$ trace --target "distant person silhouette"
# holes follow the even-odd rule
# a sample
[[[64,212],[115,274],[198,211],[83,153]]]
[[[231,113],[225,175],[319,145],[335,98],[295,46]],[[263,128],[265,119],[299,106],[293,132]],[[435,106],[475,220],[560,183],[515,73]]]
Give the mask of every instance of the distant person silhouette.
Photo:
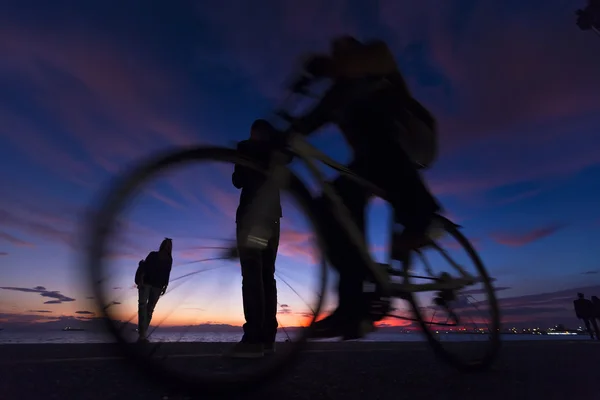
[[[580,9],[576,11],[577,19],[576,23],[579,28],[584,31],[594,29],[597,31],[600,31],[600,0],[589,0],[587,5],[584,9]]]
[[[600,340],[600,333],[596,319],[594,315],[594,305],[591,300],[585,298],[583,293],[578,293],[578,298],[574,302],[574,307],[577,318],[583,321],[586,327],[586,329],[592,339]]]
[[[594,307],[594,318],[598,321],[600,321],[600,298],[599,298],[596,296],[592,296],[591,299],[592,303]]]
[[[261,220],[268,242],[264,249],[248,248],[245,244],[250,226],[244,219],[265,181],[265,174],[236,164],[231,181],[236,188],[241,189],[240,200],[236,215],[237,246],[241,264],[243,308],[246,322],[243,327],[244,333],[242,340],[226,353],[226,356],[238,358],[257,358],[274,351],[274,344],[278,326],[277,319],[277,290],[275,276],[275,264],[280,238],[280,219],[282,215],[279,189],[271,189],[265,201],[270,205],[264,208]],[[267,120],[258,119],[251,125],[250,139],[239,142],[237,146],[239,151],[263,164],[267,169],[272,149],[269,138],[277,132]]]
[[[138,342],[147,342],[147,333],[153,314],[153,312],[160,297],[165,294],[168,286],[173,260],[172,257],[172,239],[166,237],[161,243],[158,251],[151,251],[145,259],[140,261],[135,276],[135,283],[138,288]]]

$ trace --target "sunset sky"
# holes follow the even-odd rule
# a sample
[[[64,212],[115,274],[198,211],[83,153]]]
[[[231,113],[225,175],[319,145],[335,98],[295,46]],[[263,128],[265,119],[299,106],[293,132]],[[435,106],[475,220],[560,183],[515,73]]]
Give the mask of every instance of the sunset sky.
[[[439,118],[441,147],[439,162],[425,174],[430,187],[477,248],[497,286],[505,322],[521,326],[565,324],[576,326],[571,303],[578,291],[600,296],[600,89],[600,38],[576,28],[574,10],[584,4],[560,1],[463,1],[345,0],[177,1],[23,1],[3,3],[0,23],[0,325],[48,320],[64,316],[89,316],[97,309],[84,274],[82,218],[114,176],[144,157],[171,146],[210,144],[229,146],[247,137],[254,118],[268,117],[283,95],[283,84],[301,53],[325,49],[331,36],[349,32],[361,38],[379,37],[389,42],[414,93]],[[108,264],[107,296],[120,303],[120,315],[128,319],[135,310],[136,292],[132,288],[136,264],[166,236],[174,239],[173,279],[195,271],[216,268],[170,284],[173,291],[160,301],[155,318],[171,325],[213,322],[242,324],[240,270],[234,262],[193,262],[215,256],[216,251],[200,247],[221,246],[233,237],[238,191],[231,184],[231,165],[214,165],[167,173],[144,190],[123,216],[122,235]],[[285,201],[279,262],[280,319],[291,325],[306,311],[302,301],[283,281],[309,297],[317,281],[308,226],[293,204]],[[377,200],[369,207],[369,236],[376,255],[383,258],[388,210],[387,204]],[[310,141],[339,161],[348,161],[351,155],[337,131],[328,127]]]

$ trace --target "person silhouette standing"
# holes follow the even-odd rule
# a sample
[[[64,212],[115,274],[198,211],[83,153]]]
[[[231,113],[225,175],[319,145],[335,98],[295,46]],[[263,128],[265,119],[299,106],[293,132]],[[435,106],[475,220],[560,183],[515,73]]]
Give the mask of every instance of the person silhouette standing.
[[[596,319],[594,315],[594,305],[591,300],[585,298],[583,293],[577,293],[578,298],[574,302],[574,306],[576,317],[584,322],[587,331],[592,339],[600,340],[600,333]]]
[[[173,260],[172,255],[172,239],[166,237],[162,242],[158,251],[151,251],[145,259],[140,261],[135,276],[135,283],[138,289],[138,342],[147,342],[147,333],[153,314],[153,312],[160,297],[165,294],[168,286]]]
[[[263,188],[266,176],[262,173],[236,164],[231,181],[236,188],[241,189],[240,200],[236,215],[237,248],[241,266],[242,278],[242,292],[244,316],[246,321],[243,326],[244,334],[242,340],[225,353],[225,356],[237,358],[258,358],[274,351],[274,344],[278,326],[277,317],[277,289],[275,275],[275,262],[278,250],[280,234],[280,219],[282,215],[279,188]],[[267,169],[272,148],[269,139],[277,130],[266,120],[258,119],[251,125],[250,139],[239,142],[237,147],[240,152],[263,164]],[[265,200],[266,205],[261,216],[261,227],[266,233],[266,245],[263,249],[247,247],[246,242],[251,226],[247,221],[248,211],[262,189],[268,190]]]
[[[593,306],[593,310],[594,314],[593,315],[596,320],[600,322],[600,298],[599,298],[596,296],[592,296],[591,299]]]
[[[588,0],[588,5],[583,9],[578,9],[576,12],[577,18],[576,23],[579,28],[583,31],[587,31],[592,30],[600,35],[600,0]]]

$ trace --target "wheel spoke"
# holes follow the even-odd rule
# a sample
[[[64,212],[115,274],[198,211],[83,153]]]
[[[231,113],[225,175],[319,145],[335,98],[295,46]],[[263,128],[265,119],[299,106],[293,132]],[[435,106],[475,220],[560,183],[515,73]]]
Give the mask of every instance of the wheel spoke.
[[[176,361],[169,356],[173,349],[171,341],[176,342],[184,341],[193,325],[187,324],[179,328],[179,320],[196,321],[201,317],[195,312],[185,312],[180,315],[174,313],[182,307],[181,302],[191,296],[197,287],[188,283],[201,274],[225,270],[238,259],[231,254],[220,255],[230,249],[235,240],[217,238],[221,233],[210,225],[210,230],[196,231],[201,235],[185,232],[185,237],[173,235],[177,240],[214,241],[208,245],[199,246],[190,241],[179,249],[186,254],[183,260],[178,259],[174,266],[183,268],[197,264],[214,263],[190,272],[183,271],[169,281],[169,290],[161,298],[162,309],[156,314],[148,333],[157,343],[153,346],[141,346],[124,354],[156,373],[160,378],[174,380],[188,386],[217,388],[222,392],[235,389],[241,391],[249,387],[260,378],[276,374],[284,371],[288,358],[300,350],[300,344],[292,343],[283,351],[252,366],[244,365],[230,365],[220,357],[203,359],[214,367],[201,367],[197,365],[179,370],[174,370],[182,360]],[[130,212],[132,197],[151,192],[143,187],[153,177],[166,175],[163,170],[191,163],[221,162],[233,171],[233,164],[250,168],[261,173],[265,172],[260,165],[250,158],[242,158],[236,150],[219,148],[200,147],[155,157],[122,177],[105,199],[92,224],[88,260],[95,289],[95,297],[121,343],[125,340],[137,313],[130,314],[125,307],[135,307],[131,297],[125,302],[122,294],[109,292],[111,281],[129,279],[126,264],[120,265],[115,257],[107,259],[108,247],[114,244],[122,244],[124,239],[110,240],[117,233],[113,221],[121,219],[123,210]],[[314,318],[319,314],[324,300],[328,276],[324,261],[321,256],[314,258],[320,269],[306,271],[319,273],[315,282],[321,289],[305,293],[293,287],[283,274],[277,274],[278,280],[298,298],[299,314],[309,310]],[[279,189],[290,195],[300,206],[300,216],[308,217],[313,233],[316,224],[314,219],[311,194],[296,175],[291,174],[285,187]],[[290,341],[293,331],[288,328],[297,320],[296,316],[277,315],[282,334]],[[231,297],[223,295],[223,287],[212,295],[203,292],[202,308],[209,307],[213,300],[224,300],[228,302],[224,307],[229,307]],[[227,317],[228,308],[221,308],[219,313],[207,314],[204,310],[202,316],[208,319],[211,315]],[[224,208],[204,206],[205,211],[219,211]],[[204,174],[206,180],[218,175],[222,179],[225,174]],[[300,339],[307,333],[307,329],[300,329]],[[232,282],[230,278],[223,281],[211,280],[227,284]],[[233,315],[230,320],[237,321],[239,315]],[[193,206],[201,207],[202,200]],[[194,193],[186,198],[195,199]],[[135,206],[146,203],[134,202]],[[115,307],[122,303],[121,309]],[[201,256],[194,257],[195,252]]]
[[[469,266],[474,265],[477,271],[476,276],[470,273],[463,267],[468,265],[457,261],[438,243],[433,242],[428,248],[416,252],[418,256],[413,261],[420,261],[420,265],[411,265],[410,269],[418,270],[420,266],[425,273],[405,274],[405,288],[412,292],[408,298],[416,318],[398,318],[405,320],[417,320],[435,351],[442,359],[464,370],[482,369],[488,367],[496,355],[499,345],[499,317],[495,295],[490,279],[474,249],[453,224],[447,222],[446,229],[449,237],[457,242],[468,256]],[[491,341],[481,342],[486,349],[481,355],[471,359],[464,354],[453,351],[456,346],[444,341],[445,335],[441,329],[438,335],[434,327],[442,327],[450,330],[459,329],[460,333],[485,332],[490,336]],[[447,273],[435,273],[433,262],[439,259],[430,260],[431,254],[424,254],[427,249],[433,250],[443,264],[449,264],[451,269],[458,272],[458,277],[453,277]],[[471,291],[484,294],[491,303],[487,308],[480,307],[481,303],[477,301],[465,290],[464,295],[460,294],[464,289],[475,284],[483,284],[484,288]],[[416,295],[425,290],[436,291],[432,306],[422,309],[419,305]],[[423,280],[433,282],[421,284],[414,281]],[[427,294],[422,300],[427,301]],[[463,311],[467,312],[462,316]]]

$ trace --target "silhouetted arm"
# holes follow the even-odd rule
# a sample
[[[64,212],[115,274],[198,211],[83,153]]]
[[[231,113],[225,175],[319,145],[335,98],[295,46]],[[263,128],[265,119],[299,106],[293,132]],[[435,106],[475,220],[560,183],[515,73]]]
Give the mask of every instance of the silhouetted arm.
[[[169,283],[173,260],[172,256],[167,256],[163,255],[158,255],[157,259],[160,277],[159,282],[161,289],[161,295],[165,294],[167,288]]]
[[[242,178],[243,172],[242,167],[237,164],[234,167],[234,171],[232,175],[232,184],[238,189],[244,188],[243,187],[243,176]]]
[[[327,123],[331,121],[331,116],[334,111],[342,106],[349,93],[349,85],[339,82],[335,82],[332,86],[325,94],[319,102],[313,109],[303,116],[296,119],[293,123],[291,128],[293,131],[301,133],[308,136],[309,135],[320,128]]]
[[[170,275],[172,268],[173,261],[172,256],[169,260],[168,265],[168,270],[167,268],[165,283],[166,281],[166,286],[169,284],[170,280]]]
[[[238,189],[242,189],[245,183],[246,168],[235,163],[234,170],[232,177],[232,184]],[[237,150],[243,153],[245,149],[245,141],[237,143]]]
[[[139,286],[143,284],[144,271],[145,265],[145,260],[140,260],[138,264],[138,267],[135,274],[134,283]]]
[[[144,283],[144,278],[148,269],[153,267],[153,257],[155,256],[155,252],[151,251],[144,260],[141,260],[138,265],[138,269],[136,272],[136,284],[139,285],[143,285]]]
[[[155,251],[151,251],[147,256],[144,261],[145,266],[148,267],[153,260],[153,256],[154,257],[156,253]]]
[[[308,62],[307,71],[318,77],[327,77],[333,79],[334,83],[317,105],[310,112],[296,120],[292,126],[293,130],[308,135],[317,130],[330,121],[332,112],[343,106],[345,101],[351,98],[352,80],[376,76],[393,76],[394,83],[410,97],[410,92],[400,72],[394,57],[387,45],[383,41],[375,40],[356,47],[353,51],[348,51],[334,57],[330,57],[323,55],[315,55],[312,62]]]
[[[164,278],[163,282],[164,282],[162,290],[162,294],[164,294],[165,293],[170,281],[170,272],[171,274],[173,260],[171,256],[169,258],[166,265]]]

